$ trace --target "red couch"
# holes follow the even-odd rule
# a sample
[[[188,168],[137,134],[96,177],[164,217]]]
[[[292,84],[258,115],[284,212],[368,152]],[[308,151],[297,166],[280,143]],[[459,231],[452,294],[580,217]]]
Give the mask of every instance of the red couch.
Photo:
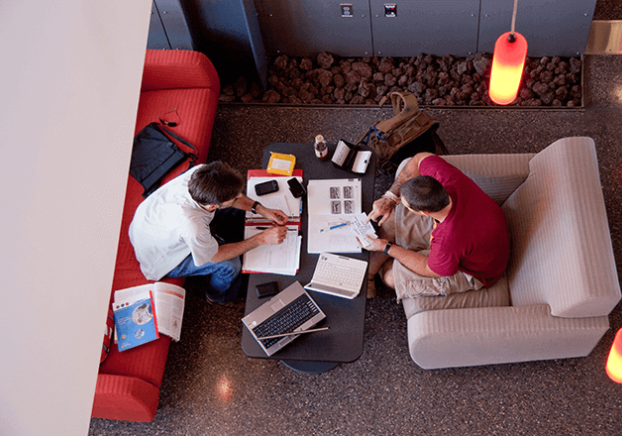
[[[206,56],[198,52],[175,50],[147,50],[145,61],[135,134],[148,124],[163,118],[167,121],[178,121],[177,127],[166,127],[195,146],[200,154],[197,163],[206,162],[220,90],[219,78],[213,65]],[[114,344],[105,361],[100,366],[92,413],[92,417],[136,421],[151,421],[155,417],[170,341],[170,337],[162,336],[157,340],[121,353]],[[133,177],[128,178],[112,291],[147,283],[139,268],[128,234],[128,229],[136,208],[142,200],[143,188]],[[164,183],[186,170],[189,163],[184,163],[165,178]],[[183,285],[183,279],[170,279],[171,283]],[[187,148],[178,142],[180,149]]]

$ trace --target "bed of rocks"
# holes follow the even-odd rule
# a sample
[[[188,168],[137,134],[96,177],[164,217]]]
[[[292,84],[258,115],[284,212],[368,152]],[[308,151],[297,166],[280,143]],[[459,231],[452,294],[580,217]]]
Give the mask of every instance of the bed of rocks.
[[[495,106],[488,96],[489,79],[492,60],[490,54],[480,53],[471,57],[438,56],[426,54],[410,57],[390,57],[340,58],[323,51],[315,57],[291,57],[282,55],[270,60],[267,90],[243,77],[238,78],[234,83],[224,85],[221,92],[220,101],[228,102],[282,104],[375,105],[387,94],[394,91],[409,91],[416,95],[420,104],[427,106]],[[543,57],[527,59],[519,94],[512,106],[527,106],[576,107],[582,105],[581,75],[583,62],[577,58]]]

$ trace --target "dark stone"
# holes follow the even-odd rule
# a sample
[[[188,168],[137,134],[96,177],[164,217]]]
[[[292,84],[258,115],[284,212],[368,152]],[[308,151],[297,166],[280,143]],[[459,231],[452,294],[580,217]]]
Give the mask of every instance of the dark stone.
[[[548,70],[546,70],[541,73],[539,77],[540,82],[547,83],[547,84],[552,81],[554,76],[552,71]]]
[[[378,65],[378,71],[384,74],[390,73],[393,69],[393,64],[387,60],[383,59]]]
[[[371,78],[373,74],[371,66],[367,63],[361,62],[354,62],[356,63],[352,63],[352,70],[359,74],[362,78]]]
[[[298,96],[302,101],[306,103],[310,103],[315,97],[314,94],[305,89],[301,89],[298,94]]]
[[[581,60],[580,60],[576,58],[570,58],[569,62],[570,64],[570,72],[572,73],[576,73],[576,74],[580,73],[582,64]]]
[[[243,77],[239,77],[233,85],[237,97],[241,97],[247,94],[247,88],[248,84],[247,79]]]
[[[433,88],[427,88],[425,92],[425,100],[427,101],[431,101],[438,97],[438,90],[437,90]]]
[[[303,58],[300,63],[300,69],[304,71],[308,71],[312,69],[313,68],[313,64],[311,60],[308,58]]]
[[[476,72],[481,75],[488,75],[490,70],[492,61],[487,57],[478,54],[473,61],[473,66]]]
[[[347,73],[346,73],[345,77],[346,83],[350,85],[357,84],[361,81],[361,76],[356,72],[352,70]]]
[[[541,95],[545,93],[549,92],[550,89],[547,83],[538,82],[533,85],[532,89],[536,94]]]
[[[392,74],[391,73],[387,73],[386,75],[385,73],[385,80],[384,82],[386,86],[390,87],[395,85],[397,81],[396,77]]]
[[[317,62],[320,67],[320,68],[328,70],[332,65],[334,61],[333,56],[325,52],[322,52],[318,54],[317,58]]]
[[[528,89],[524,88],[526,89],[521,89],[519,93],[520,97],[524,100],[528,100],[534,98],[534,93],[529,89]]]
[[[329,86],[333,80],[333,75],[330,71],[325,69],[321,69],[319,72],[318,77],[320,83],[324,86]]]
[[[279,103],[281,100],[281,95],[277,92],[273,90],[269,90],[265,92],[263,96],[262,101],[266,103],[273,104]]]
[[[555,94],[553,92],[549,92],[540,96],[540,99],[544,105],[550,105],[554,99],[555,98]]]
[[[250,89],[250,93],[254,99],[258,99],[259,98],[263,95],[263,90],[260,85],[255,82],[254,81],[251,85]]]
[[[279,70],[285,70],[287,67],[288,59],[287,55],[281,55],[276,58],[273,64],[276,69]]]
[[[418,95],[424,92],[426,88],[425,85],[420,82],[413,82],[412,84],[408,86],[408,90],[413,93],[413,94]]]
[[[229,96],[234,96],[235,98],[235,90],[233,86],[234,85],[227,85],[223,87],[221,91],[221,95],[223,94]]]
[[[334,83],[336,87],[340,88],[344,86],[345,82],[343,75],[339,74],[335,74],[333,77],[333,83]]]

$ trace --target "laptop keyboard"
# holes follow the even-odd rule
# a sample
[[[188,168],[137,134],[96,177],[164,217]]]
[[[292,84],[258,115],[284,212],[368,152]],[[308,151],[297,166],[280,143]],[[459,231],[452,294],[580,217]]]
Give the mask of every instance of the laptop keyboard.
[[[308,295],[304,294],[254,328],[253,331],[258,338],[275,335],[292,332],[314,316],[320,312],[315,303],[311,301]],[[263,346],[267,349],[283,338],[274,338],[270,339],[262,340]]]
[[[355,288],[360,279],[360,275],[358,271],[354,271],[351,269],[337,266],[329,262],[319,262],[316,271],[317,277],[321,277],[322,281],[342,286],[347,285]]]

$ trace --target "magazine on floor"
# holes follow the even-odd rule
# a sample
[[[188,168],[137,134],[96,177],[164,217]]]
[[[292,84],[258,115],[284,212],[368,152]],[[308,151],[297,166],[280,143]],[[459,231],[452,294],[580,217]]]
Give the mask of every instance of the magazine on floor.
[[[156,282],[147,284],[115,291],[114,296],[114,302],[133,302],[146,292],[152,291],[156,318],[157,316],[157,322],[158,332],[166,335],[178,342],[180,338],[185,302],[186,292],[184,288],[176,285],[164,282]]]

